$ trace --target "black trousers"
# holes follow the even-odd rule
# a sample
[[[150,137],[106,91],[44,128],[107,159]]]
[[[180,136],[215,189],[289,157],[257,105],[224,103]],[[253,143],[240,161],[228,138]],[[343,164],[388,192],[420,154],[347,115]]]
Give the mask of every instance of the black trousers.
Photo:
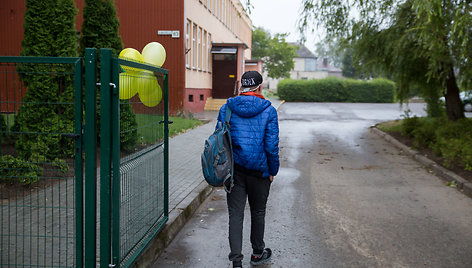
[[[229,240],[230,248],[229,261],[240,261],[243,259],[242,248],[242,240],[244,216],[244,211],[247,199],[249,202],[251,217],[251,229],[250,240],[254,251],[261,251],[265,248],[264,239],[266,205],[269,193],[271,183],[268,177],[263,179],[261,172],[249,170],[235,164],[234,177],[234,185],[231,191],[227,196],[227,201],[229,216]]]

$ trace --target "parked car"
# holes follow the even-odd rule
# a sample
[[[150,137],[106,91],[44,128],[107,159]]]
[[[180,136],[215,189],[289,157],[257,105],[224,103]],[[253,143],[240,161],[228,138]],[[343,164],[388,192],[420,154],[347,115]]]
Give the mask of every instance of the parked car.
[[[472,91],[467,91],[469,92],[460,92],[460,98],[464,106],[464,111],[467,112],[472,112]],[[440,99],[443,103],[443,104],[445,103],[445,99],[446,98],[442,97]]]
[[[472,112],[472,100],[470,97],[469,99],[465,99],[463,100],[464,106],[464,111],[467,112]]]
[[[470,92],[461,92],[460,95],[462,101],[464,106],[464,111],[467,112],[472,112],[472,92],[468,91]]]

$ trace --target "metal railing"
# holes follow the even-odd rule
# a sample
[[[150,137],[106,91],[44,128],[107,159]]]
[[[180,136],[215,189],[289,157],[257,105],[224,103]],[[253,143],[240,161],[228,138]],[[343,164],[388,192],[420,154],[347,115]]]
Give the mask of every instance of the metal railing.
[[[164,225],[168,217],[168,74],[167,70],[148,65],[111,57],[111,50],[101,50],[101,135],[100,148],[101,152],[110,150],[111,154],[101,154],[101,189],[102,193],[110,191],[112,198],[108,200],[103,193],[100,201],[101,219],[101,265],[111,264],[126,267],[131,266],[150,241]],[[109,213],[102,213],[108,209]]]
[[[0,267],[66,267],[81,266],[82,244],[82,161],[81,141],[82,115],[82,94],[81,87],[82,64],[81,58],[21,57],[0,57],[0,102],[2,126],[0,130],[0,201]]]
[[[168,71],[157,67],[112,57],[110,49],[101,49],[100,72],[97,76],[97,49],[85,49],[85,58],[19,57],[0,57],[0,225],[0,267],[88,267],[131,266],[149,243],[163,227],[168,217]],[[85,73],[81,73],[83,61]]]

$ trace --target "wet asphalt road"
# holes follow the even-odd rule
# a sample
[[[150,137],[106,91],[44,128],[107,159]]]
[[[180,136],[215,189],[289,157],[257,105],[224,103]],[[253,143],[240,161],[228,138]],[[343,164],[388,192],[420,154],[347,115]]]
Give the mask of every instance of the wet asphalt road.
[[[472,199],[447,186],[435,175],[368,130],[378,122],[400,118],[402,113],[397,104],[375,104],[285,103],[279,111],[281,168],[272,185],[266,219],[266,246],[271,247],[274,253],[273,261],[261,267],[472,267]],[[153,267],[231,267],[227,257],[229,250],[227,239],[227,213],[224,190],[218,189],[204,203],[158,260]],[[249,242],[249,214],[246,210],[243,254],[245,254],[244,267],[248,267],[251,250]],[[424,114],[422,104],[410,104],[410,109],[416,114]]]

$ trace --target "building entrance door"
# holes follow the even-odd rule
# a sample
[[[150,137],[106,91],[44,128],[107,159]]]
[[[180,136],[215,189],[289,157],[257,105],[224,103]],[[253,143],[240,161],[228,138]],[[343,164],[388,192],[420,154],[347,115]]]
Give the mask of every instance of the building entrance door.
[[[235,88],[237,80],[237,65],[236,54],[213,54],[213,82],[212,97],[216,99],[226,99],[235,96]]]

